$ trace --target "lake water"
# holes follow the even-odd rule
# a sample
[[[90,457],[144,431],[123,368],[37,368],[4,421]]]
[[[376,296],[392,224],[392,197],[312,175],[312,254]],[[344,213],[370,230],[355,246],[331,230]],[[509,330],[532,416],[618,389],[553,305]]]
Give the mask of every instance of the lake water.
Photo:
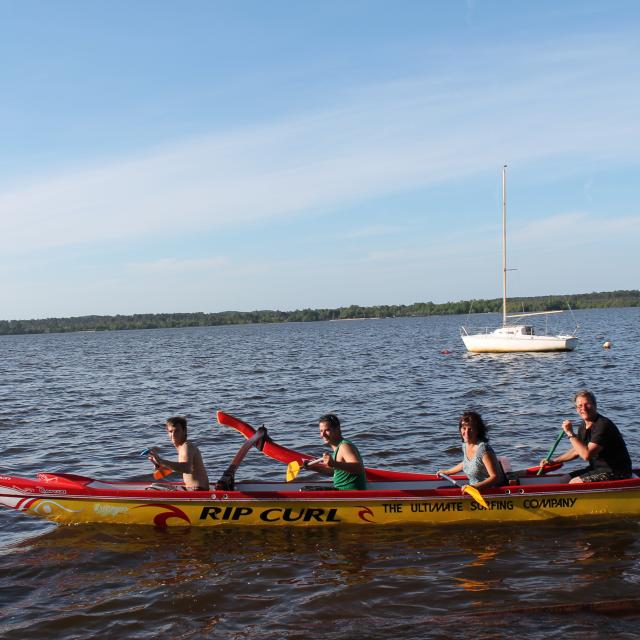
[[[214,410],[222,409],[258,426],[264,423],[276,442],[316,455],[322,453],[316,418],[332,409],[342,418],[344,434],[356,441],[368,466],[428,472],[456,463],[461,456],[456,422],[462,410],[478,410],[490,425],[491,444],[516,467],[534,465],[550,448],[564,418],[574,417],[570,395],[578,388],[589,387],[598,395],[599,409],[622,429],[635,464],[640,463],[640,427],[636,405],[640,375],[640,309],[575,311],[581,339],[576,352],[553,354],[470,355],[458,336],[463,317],[445,317],[139,331],[0,337],[0,419],[3,474],[31,476],[40,471],[71,472],[107,479],[148,479],[151,465],[137,453],[155,444],[169,457],[173,453],[164,431],[164,418],[178,413],[189,417],[189,436],[199,444],[214,482],[244,441],[237,432],[214,423]],[[640,619],[640,520],[588,521],[506,526],[418,528],[159,530],[142,527],[61,527],[4,508],[0,513],[0,638],[201,638],[266,639],[289,638],[545,638],[551,633],[567,638],[637,638]],[[253,450],[240,468],[237,478],[283,479],[285,467]],[[481,320],[484,325],[498,322],[494,315]]]

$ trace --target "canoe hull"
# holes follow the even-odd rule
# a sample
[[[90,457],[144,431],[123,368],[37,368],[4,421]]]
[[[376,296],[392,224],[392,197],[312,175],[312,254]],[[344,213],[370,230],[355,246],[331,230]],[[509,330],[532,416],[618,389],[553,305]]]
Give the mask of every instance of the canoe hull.
[[[4,476],[0,478],[0,505],[62,524],[91,524],[102,523],[164,527],[187,526],[209,527],[222,526],[255,526],[436,525],[471,523],[512,523],[595,516],[640,516],[640,479],[582,485],[550,484],[548,477],[545,484],[500,488],[483,494],[490,507],[485,509],[467,495],[461,495],[459,489],[439,486],[439,480],[417,483],[400,483],[398,488],[375,487],[371,490],[342,492],[296,483],[264,483],[240,484],[237,491],[184,492],[169,484],[163,491],[146,491],[142,485],[119,483],[105,483],[85,478],[74,487],[72,482],[40,481]],[[65,477],[40,474],[48,478]]]

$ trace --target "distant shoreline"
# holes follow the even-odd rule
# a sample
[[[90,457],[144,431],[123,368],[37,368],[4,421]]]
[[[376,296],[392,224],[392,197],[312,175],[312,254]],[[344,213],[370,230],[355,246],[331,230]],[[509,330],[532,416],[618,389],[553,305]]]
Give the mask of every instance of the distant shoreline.
[[[381,305],[365,307],[354,305],[332,309],[305,309],[292,311],[262,310],[247,312],[230,311],[214,313],[174,313],[101,316],[96,315],[75,317],[0,321],[0,335],[18,335],[54,333],[109,331],[140,329],[175,328],[248,324],[266,324],[294,322],[377,319],[397,317],[421,317],[439,315],[494,313],[501,312],[502,298],[485,300],[481,299],[437,304],[430,302],[415,303],[411,305]],[[619,290],[608,292],[598,292],[559,296],[545,296],[514,298],[509,300],[509,309],[521,312],[552,311],[572,309],[636,307],[640,306],[640,290]]]

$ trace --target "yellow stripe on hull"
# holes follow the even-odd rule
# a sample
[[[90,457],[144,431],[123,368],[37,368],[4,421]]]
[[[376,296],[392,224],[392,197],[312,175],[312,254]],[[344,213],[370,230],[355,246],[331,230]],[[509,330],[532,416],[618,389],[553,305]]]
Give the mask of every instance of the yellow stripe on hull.
[[[20,510],[58,523],[71,524],[107,523],[128,525],[177,526],[312,526],[416,524],[437,525],[476,522],[482,523],[527,522],[558,518],[607,515],[612,516],[640,516],[640,488],[613,491],[609,490],[579,492],[485,496],[490,508],[486,510],[469,497],[435,498],[407,498],[353,499],[265,500],[243,499],[188,501],[148,501],[59,497],[35,497]]]

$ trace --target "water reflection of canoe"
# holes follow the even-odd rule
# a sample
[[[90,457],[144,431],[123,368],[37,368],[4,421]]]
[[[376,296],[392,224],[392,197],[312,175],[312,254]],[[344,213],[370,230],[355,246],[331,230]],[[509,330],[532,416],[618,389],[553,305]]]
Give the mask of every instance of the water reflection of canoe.
[[[150,490],[147,483],[107,482],[70,474],[42,474],[35,479],[0,476],[0,505],[65,524],[105,523],[165,526],[235,526],[239,525],[286,526],[390,525],[407,524],[433,525],[471,522],[485,523],[530,521],[588,516],[640,516],[640,478],[582,485],[558,484],[562,476],[522,477],[518,484],[488,490],[482,493],[489,506],[487,511],[468,495],[461,495],[460,490],[433,476],[429,479],[412,481],[397,480],[372,482],[367,491],[334,491],[328,482],[237,482],[232,490],[212,490],[204,492],[185,492],[175,483],[162,483],[162,490]]]

